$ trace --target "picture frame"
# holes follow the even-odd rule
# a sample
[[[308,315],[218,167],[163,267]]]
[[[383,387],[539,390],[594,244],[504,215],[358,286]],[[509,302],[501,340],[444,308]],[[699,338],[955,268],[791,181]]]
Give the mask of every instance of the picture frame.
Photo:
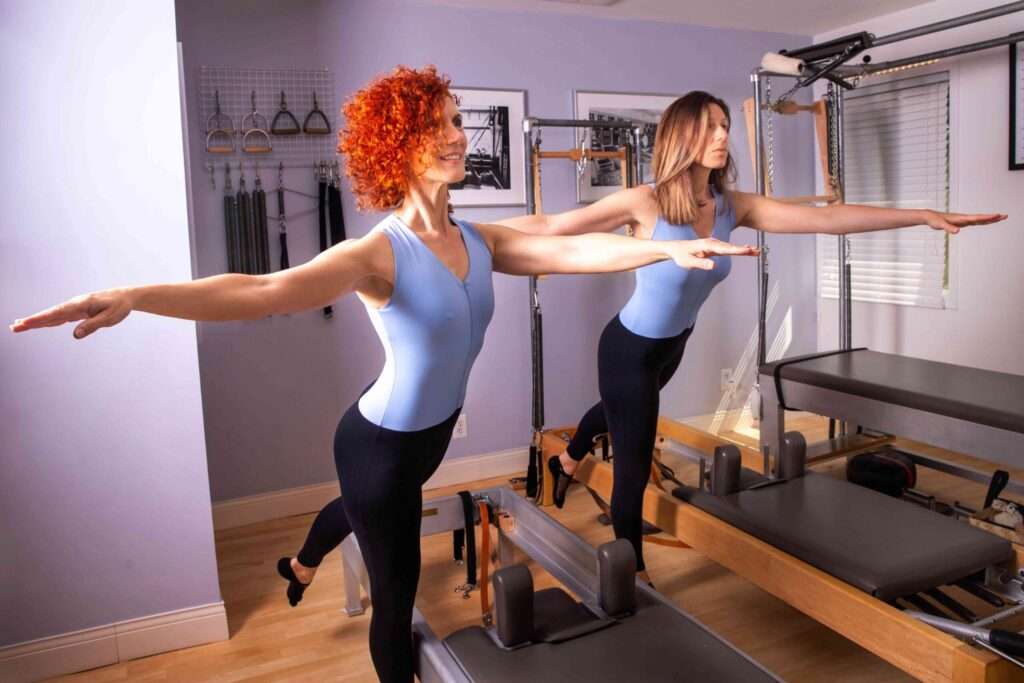
[[[525,152],[523,148],[522,123],[526,113],[526,91],[456,86],[450,90],[457,98],[468,143],[465,160],[467,176],[461,183],[450,185],[452,206],[458,207],[525,206]]]
[[[662,113],[679,96],[665,93],[631,93],[579,90],[573,90],[574,115],[576,119],[594,120],[598,119],[631,121],[642,126],[641,143],[642,176],[638,181],[642,183],[653,181],[652,160],[656,128]],[[582,203],[592,203],[622,188],[621,162],[607,159],[590,161],[577,181],[577,202]],[[590,150],[615,149],[623,143],[622,136],[630,136],[630,131],[600,130],[577,130],[576,144],[584,143]]]
[[[1009,119],[1010,123],[1009,140],[1009,170],[1024,170],[1024,41],[1016,43],[1011,43],[1009,47],[1010,57],[1009,73],[1010,79],[1010,106]]]

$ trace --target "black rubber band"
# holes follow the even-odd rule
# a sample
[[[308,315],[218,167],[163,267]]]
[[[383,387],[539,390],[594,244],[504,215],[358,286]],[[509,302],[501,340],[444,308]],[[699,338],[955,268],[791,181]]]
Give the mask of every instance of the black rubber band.
[[[475,508],[471,494],[467,491],[461,491],[457,493],[461,500],[465,521],[465,527],[464,531],[466,552],[466,586],[477,586],[477,573],[476,568],[477,560],[475,536]]]
[[[779,406],[784,410],[799,410],[786,405],[784,400],[781,383],[781,372],[782,368],[810,360],[849,353],[862,350],[867,350],[866,346],[845,350],[838,350],[800,356],[777,362],[773,369],[774,380]]]

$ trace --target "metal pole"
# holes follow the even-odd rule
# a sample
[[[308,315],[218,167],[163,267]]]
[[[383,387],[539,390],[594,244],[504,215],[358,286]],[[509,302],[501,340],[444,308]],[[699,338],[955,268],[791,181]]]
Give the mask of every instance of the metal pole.
[[[841,300],[840,341],[840,348],[846,350],[852,348],[852,285],[849,240],[845,234],[839,236],[840,292]],[[843,89],[832,85],[835,104],[837,139],[837,158],[838,166],[836,173],[840,201],[845,202],[845,194],[844,95]]]
[[[758,260],[757,283],[758,309],[758,337],[757,356],[758,368],[766,362],[766,338],[767,256],[764,249],[765,239],[762,231],[757,231],[757,245],[761,250]],[[751,76],[754,94],[753,98],[755,111],[754,122],[755,146],[754,144],[755,186],[756,193],[764,195],[766,191],[763,162],[763,155],[762,100],[762,88],[761,75],[755,71]]]
[[[757,366],[755,371],[752,407],[759,421],[763,418],[763,401],[760,388],[760,368],[766,361],[766,333],[768,268],[764,232],[759,230],[756,237],[760,253],[757,260],[757,287],[758,309],[757,348]],[[766,195],[766,181],[764,173],[762,110],[762,83],[760,74],[756,69],[751,75],[753,90],[754,112],[754,140],[755,193],[762,195]],[[772,446],[766,445],[762,439],[761,444],[763,460],[763,472],[770,473],[771,451]]]
[[[633,149],[635,170],[634,181],[635,186],[642,185],[644,181],[643,176],[642,147],[642,127],[638,126],[634,126],[633,131]]]
[[[875,39],[871,47],[877,47],[953,28],[970,24],[1024,10],[1024,1],[1019,1],[976,12],[952,19],[937,22],[913,29],[895,33]]]
[[[1024,32],[1017,32],[1007,36],[991,39],[954,48],[950,48],[906,58],[871,64],[865,64],[836,71],[841,75],[866,75],[925,62],[929,62],[1011,44],[1024,41]]]
[[[601,121],[582,119],[578,120],[572,119],[548,119],[530,118],[525,121],[530,121],[533,127],[539,128],[552,127],[585,128],[610,129],[633,129],[636,125],[630,121]]]
[[[526,487],[527,497],[535,497],[538,492],[538,481],[541,474],[538,460],[539,436],[543,426],[543,417],[540,400],[543,390],[539,354],[543,352],[539,340],[539,322],[540,306],[536,275],[528,277],[528,298],[531,340],[532,392],[531,396],[532,402],[531,423],[532,429]],[[536,120],[528,118],[523,120],[523,130],[525,169],[525,194],[527,214],[532,216],[536,210],[533,165],[533,127]]]

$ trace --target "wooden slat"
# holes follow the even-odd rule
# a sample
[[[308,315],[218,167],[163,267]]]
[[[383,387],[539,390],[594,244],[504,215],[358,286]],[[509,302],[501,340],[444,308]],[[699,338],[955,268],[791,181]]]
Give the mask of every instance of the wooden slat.
[[[958,640],[909,617],[898,610],[692,506],[684,504],[652,486],[648,486],[644,496],[644,519],[691,546],[711,559],[921,680],[939,683],[994,683],[1008,680],[1008,664],[989,653],[966,647]],[[601,495],[611,495],[612,471],[609,465],[588,457],[577,471],[576,478]]]
[[[741,452],[743,466],[758,472],[763,472],[763,459],[757,450],[714,435],[700,429],[660,415],[656,432],[661,436],[691,447],[709,456],[713,455],[715,447],[723,445],[736,445]]]

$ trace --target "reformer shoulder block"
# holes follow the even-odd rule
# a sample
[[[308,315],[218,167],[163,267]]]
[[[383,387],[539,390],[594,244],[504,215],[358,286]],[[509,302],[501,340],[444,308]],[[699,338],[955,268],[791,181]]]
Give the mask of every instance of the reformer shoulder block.
[[[492,582],[495,594],[496,630],[498,638],[505,647],[513,647],[531,641],[534,633],[534,594],[532,576],[528,568],[522,565],[515,565],[497,570],[493,576]]]
[[[805,474],[806,452],[807,448],[805,438],[800,432],[791,431],[784,434],[782,448],[777,465],[778,471],[778,478],[788,480],[801,477]]]
[[[740,473],[742,460],[739,448],[732,444],[715,447],[711,467],[711,477],[710,492],[716,496],[728,496],[740,490]]]
[[[635,589],[636,573],[636,555],[631,543],[624,538],[601,545],[597,550],[599,589],[599,600],[601,608],[607,614],[614,617],[623,616],[636,610],[636,593]]]

